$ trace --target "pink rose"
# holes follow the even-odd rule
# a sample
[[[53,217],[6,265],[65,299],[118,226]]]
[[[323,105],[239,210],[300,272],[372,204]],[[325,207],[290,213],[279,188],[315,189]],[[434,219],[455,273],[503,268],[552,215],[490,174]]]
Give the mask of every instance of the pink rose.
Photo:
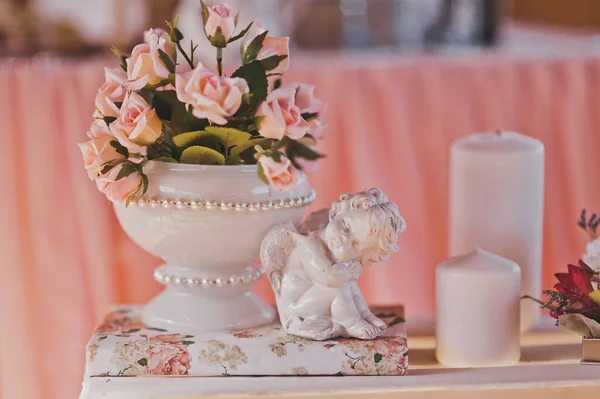
[[[186,340],[186,336],[181,334],[161,334],[151,338],[152,340],[156,340],[167,343],[179,343]]]
[[[92,123],[90,131],[86,134],[92,139],[90,141],[78,144],[83,156],[85,168],[91,180],[96,179],[100,173],[103,164],[109,161],[116,159],[123,158],[109,142],[116,139],[103,120],[96,120]]]
[[[115,102],[122,102],[125,96],[126,92],[123,86],[127,78],[126,73],[120,68],[105,68],[105,81],[98,91],[95,100],[96,109],[102,116],[115,117],[119,116],[119,109],[115,104]]]
[[[281,156],[281,162],[279,163],[270,157],[266,156],[261,156],[258,161],[263,171],[264,175],[267,179],[271,187],[281,191],[290,191],[295,185],[298,179],[298,171],[291,165],[291,161],[285,156]]]
[[[282,56],[287,54],[287,57],[279,63],[278,67],[268,72],[271,73],[284,73],[289,68],[289,37],[275,37],[267,36],[264,40],[261,48],[257,56],[256,60],[262,60],[270,57],[276,55]],[[261,23],[256,21],[242,40],[242,47],[244,54],[251,42],[259,35],[265,32]]]
[[[292,88],[296,90],[295,101],[295,105],[297,105],[302,113],[318,113],[322,112],[323,108],[323,102],[314,96],[315,86],[303,83],[294,83],[286,87]]]
[[[288,88],[283,88],[272,91],[267,97],[266,101],[261,104],[258,109],[256,115],[258,117],[258,130],[263,137],[276,139],[280,139],[287,136],[295,140],[302,138],[309,131],[310,127],[308,123],[302,118],[300,109],[295,104],[295,90]]]
[[[241,78],[230,78],[218,76],[207,69],[201,63],[192,71],[181,74],[177,74],[175,79],[177,95],[178,99],[192,108],[193,115],[201,119],[207,118],[210,122],[220,125],[223,125],[227,123],[226,117],[234,115],[242,104],[242,98],[243,94],[248,93],[249,89],[247,82]]]
[[[175,43],[171,41],[170,33],[166,30],[162,28],[153,28],[155,29],[150,29],[144,32],[144,42],[148,44],[152,44],[152,41],[156,42],[162,50],[166,53],[173,59],[175,59],[176,53],[177,51]]]
[[[120,144],[129,149],[130,152],[138,153],[142,155],[146,154],[146,146],[152,144],[162,136],[162,122],[158,117],[155,110],[140,96],[134,92],[129,92],[123,102],[118,119],[111,123],[110,128]]]
[[[163,344],[152,345],[148,359],[148,364],[149,374],[154,375],[187,375],[190,368],[191,358],[186,346],[178,344],[171,344],[161,343]]]
[[[320,99],[316,98],[314,94],[315,86],[302,83],[295,83],[287,86],[296,90],[295,104],[299,107],[302,114],[309,113],[319,113],[318,117],[312,119],[308,122],[310,127],[310,134],[316,139],[320,138],[325,127],[321,120],[326,110],[326,106]]]
[[[147,34],[148,43],[137,44],[133,49],[130,57],[126,59],[127,69],[127,76],[128,80],[125,84],[128,90],[136,91],[144,88],[147,84],[154,85],[168,78],[170,73],[168,69],[160,59],[159,49],[173,56],[173,51],[171,47],[174,43],[162,36],[160,37],[154,32]]]
[[[117,181],[117,177],[123,166],[123,164],[119,164],[114,167],[106,174],[99,177],[96,181],[98,189],[105,194],[110,201],[115,202],[120,202],[124,201],[138,190],[142,181],[142,177],[140,173],[135,172],[124,178]]]
[[[204,27],[206,35],[213,45],[219,44],[219,47],[223,47],[226,43],[233,35],[235,28],[235,16],[233,15],[229,6],[223,3],[224,4],[218,4],[212,7],[208,7],[208,17],[205,23],[205,27]],[[220,27],[221,38],[217,36],[217,32]]]

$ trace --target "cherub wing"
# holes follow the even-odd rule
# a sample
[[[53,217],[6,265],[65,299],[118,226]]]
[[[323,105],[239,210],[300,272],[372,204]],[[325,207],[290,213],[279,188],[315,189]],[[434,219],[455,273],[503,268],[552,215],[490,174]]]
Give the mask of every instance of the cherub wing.
[[[282,275],[288,258],[294,247],[293,235],[297,232],[293,224],[289,224],[277,226],[269,231],[261,243],[260,258],[263,266],[271,283],[272,288],[277,296],[280,295]]]
[[[298,232],[301,234],[307,234],[314,231],[320,230],[325,228],[329,222],[330,208],[326,208],[318,211],[312,212],[298,228]]]

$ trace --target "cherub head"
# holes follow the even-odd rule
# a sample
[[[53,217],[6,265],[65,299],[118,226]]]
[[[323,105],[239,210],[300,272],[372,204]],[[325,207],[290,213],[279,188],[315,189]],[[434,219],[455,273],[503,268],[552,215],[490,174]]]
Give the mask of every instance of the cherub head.
[[[376,188],[372,188],[367,191],[353,194],[344,194],[332,206],[329,217],[330,221],[325,230],[325,241],[332,254],[338,261],[345,262],[353,260],[359,261],[363,266],[368,266],[373,262],[381,262],[389,259],[390,254],[398,250],[397,242],[399,235],[406,229],[406,223],[399,213],[397,206],[389,201],[382,191]]]

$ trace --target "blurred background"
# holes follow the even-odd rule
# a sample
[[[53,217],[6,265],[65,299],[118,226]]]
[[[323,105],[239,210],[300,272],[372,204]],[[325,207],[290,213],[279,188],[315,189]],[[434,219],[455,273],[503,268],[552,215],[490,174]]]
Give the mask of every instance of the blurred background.
[[[589,0],[230,0],[231,7],[241,9],[242,21],[261,20],[273,35],[288,35],[292,38],[291,67],[285,79],[317,84],[317,95],[328,103],[327,128],[320,150],[328,155],[310,178],[319,196],[312,209],[328,206],[340,193],[378,186],[398,205],[409,227],[400,240],[400,250],[388,263],[368,269],[360,284],[372,304],[404,303],[410,320],[432,320],[434,309],[434,266],[447,257],[448,149],[453,139],[478,131],[514,130],[540,139],[546,146],[546,190],[544,252],[544,288],[552,285],[552,275],[583,253],[586,238],[575,226],[581,207],[600,211],[600,156],[600,1]],[[161,263],[134,245],[122,231],[107,200],[87,178],[76,143],[84,141],[93,110],[94,95],[104,79],[103,67],[118,65],[109,50],[113,44],[125,52],[142,40],[142,32],[178,15],[183,33],[201,42],[200,52],[210,64],[214,55],[203,38],[198,0],[0,0],[0,283],[0,399],[61,399],[77,397],[84,369],[86,340],[111,304],[144,303],[161,288],[152,278],[152,268]],[[237,47],[226,52],[229,69],[237,58]],[[271,299],[265,280],[256,289]]]

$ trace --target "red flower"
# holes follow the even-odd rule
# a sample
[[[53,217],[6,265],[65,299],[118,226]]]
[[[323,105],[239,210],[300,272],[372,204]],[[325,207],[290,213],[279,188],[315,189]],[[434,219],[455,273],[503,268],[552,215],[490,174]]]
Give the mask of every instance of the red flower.
[[[595,273],[586,263],[580,260],[578,265],[568,265],[568,273],[560,273],[554,274],[559,281],[554,287],[556,292],[551,291],[547,293],[552,301],[556,303],[551,314],[554,317],[558,317],[558,315],[568,313],[578,313],[596,320],[600,319],[600,306],[590,299],[589,294],[594,290],[591,281]]]
[[[581,296],[584,294],[588,294],[594,290],[591,283],[591,279],[594,275],[594,271],[584,262],[581,259],[578,266],[572,265],[568,265],[568,273],[556,273],[555,275],[559,281],[554,287],[558,292],[571,293]]]

